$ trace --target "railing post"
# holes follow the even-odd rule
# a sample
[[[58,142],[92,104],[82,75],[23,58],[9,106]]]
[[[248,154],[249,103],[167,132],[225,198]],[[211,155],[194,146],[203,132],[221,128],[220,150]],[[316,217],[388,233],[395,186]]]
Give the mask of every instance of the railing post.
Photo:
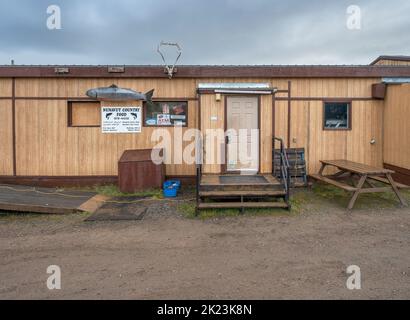
[[[287,166],[287,175],[286,179],[287,179],[286,185],[287,183],[286,196],[286,202],[288,202],[290,197],[290,182],[291,184],[290,179],[290,168],[291,167]]]
[[[202,172],[203,151],[202,137],[197,135],[196,140],[196,202],[195,215],[198,215],[200,200],[200,184]]]

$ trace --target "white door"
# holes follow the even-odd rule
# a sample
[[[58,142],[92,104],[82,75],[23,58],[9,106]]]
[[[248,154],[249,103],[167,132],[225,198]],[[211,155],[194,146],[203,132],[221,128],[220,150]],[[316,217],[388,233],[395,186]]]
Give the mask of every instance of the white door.
[[[258,101],[258,97],[227,97],[227,104],[226,113],[227,121],[227,137],[226,141],[227,161],[226,167],[228,172],[239,172],[242,174],[256,174],[259,170],[259,138]]]

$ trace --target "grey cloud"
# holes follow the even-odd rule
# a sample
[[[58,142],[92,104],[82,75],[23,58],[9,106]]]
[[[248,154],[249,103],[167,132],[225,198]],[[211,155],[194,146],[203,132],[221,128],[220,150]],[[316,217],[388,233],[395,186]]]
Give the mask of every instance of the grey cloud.
[[[381,0],[363,1],[339,1],[317,0],[306,1],[242,0],[162,0],[141,1],[121,0],[24,0],[14,1],[3,1],[0,16],[0,64],[8,63],[12,57],[20,64],[157,64],[161,62],[155,51],[160,40],[178,41],[184,48],[181,64],[366,64],[380,54],[410,54],[408,35],[410,28],[410,3],[406,0],[393,0],[388,3]],[[363,15],[363,28],[359,32],[346,29],[346,8],[353,3],[361,7]],[[60,5],[62,12],[62,30],[49,31],[46,27],[46,8],[52,4]]]

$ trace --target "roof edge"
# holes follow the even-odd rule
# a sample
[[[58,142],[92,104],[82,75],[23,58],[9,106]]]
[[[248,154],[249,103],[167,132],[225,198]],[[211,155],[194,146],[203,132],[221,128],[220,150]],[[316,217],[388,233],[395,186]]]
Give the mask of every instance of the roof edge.
[[[410,77],[410,66],[381,66],[377,65],[365,66],[319,66],[314,66],[179,66],[174,78],[283,78],[338,78],[361,77],[373,78],[392,77]],[[168,76],[164,71],[163,66],[126,66],[114,72],[111,70],[113,66],[0,66],[0,78],[163,78],[167,80]]]
[[[378,62],[382,60],[402,61],[410,61],[410,56],[398,55],[383,55],[376,58],[372,63],[371,61],[370,65],[373,66]]]

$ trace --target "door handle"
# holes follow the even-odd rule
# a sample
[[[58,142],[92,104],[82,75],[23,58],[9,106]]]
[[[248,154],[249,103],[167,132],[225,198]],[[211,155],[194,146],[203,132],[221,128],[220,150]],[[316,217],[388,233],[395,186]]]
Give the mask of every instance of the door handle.
[[[227,136],[225,138],[225,144],[229,144],[230,142],[230,138],[231,137]]]

